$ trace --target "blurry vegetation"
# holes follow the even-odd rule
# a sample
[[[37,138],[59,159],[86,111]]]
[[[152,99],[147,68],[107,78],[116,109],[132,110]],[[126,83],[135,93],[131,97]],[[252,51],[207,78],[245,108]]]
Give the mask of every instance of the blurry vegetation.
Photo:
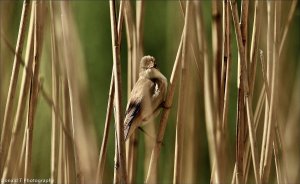
[[[135,46],[142,48],[143,55],[151,55],[155,57],[160,70],[170,81],[177,52],[182,54],[182,50],[178,49],[184,29],[186,6],[190,6],[190,14],[186,42],[186,60],[188,67],[188,88],[186,96],[186,122],[182,122],[184,127],[181,172],[180,180],[174,179],[174,168],[177,113],[178,106],[181,72],[181,56],[179,60],[179,69],[174,98],[162,144],[154,140],[159,130],[161,116],[155,119],[153,124],[146,125],[144,129],[151,137],[137,130],[136,177],[130,181],[138,183],[146,181],[152,150],[156,145],[161,144],[156,178],[156,169],[150,176],[160,183],[171,183],[177,181],[185,183],[230,183],[233,176],[235,184],[241,181],[256,182],[250,150],[250,162],[246,164],[247,156],[246,143],[249,136],[246,106],[238,109],[238,69],[239,53],[232,13],[229,1],[190,1],[162,1],[124,1],[124,11],[130,6],[135,26],[139,15],[137,9],[139,3],[143,5],[142,26],[142,44]],[[1,151],[0,174],[2,178],[26,177],[37,178],[51,178],[59,182],[76,182],[83,181],[87,183],[96,180],[98,158],[103,138],[113,62],[110,11],[109,2],[100,0],[52,1],[39,2],[24,0],[28,3],[29,9],[24,36],[24,43],[22,57],[18,62],[26,61],[27,44],[29,35],[30,19],[37,21],[43,28],[33,33],[42,37],[32,45],[40,45],[40,67],[38,76],[43,82],[38,84],[40,88],[34,117],[32,148],[31,164],[29,160],[29,173],[24,172],[25,156],[20,158],[29,111],[29,97],[33,90],[28,86],[29,95],[26,100],[24,113],[20,121],[21,132],[17,136],[19,140],[12,149],[12,157],[21,162],[13,166],[7,165],[7,154],[11,138],[9,132],[7,141],[3,143],[5,149]],[[256,74],[247,73],[251,82],[252,76],[256,76],[253,91],[250,97],[252,111],[254,117],[259,100],[259,96],[265,85],[259,50],[263,51],[262,56],[269,82],[270,93],[274,99],[272,118],[274,133],[270,133],[271,141],[277,139],[277,130],[282,142],[273,143],[278,147],[277,164],[274,160],[275,149],[270,148],[272,156],[267,155],[266,160],[271,159],[270,179],[263,171],[258,181],[271,183],[275,182],[296,183],[300,181],[300,147],[298,141],[300,137],[299,79],[300,45],[299,35],[300,31],[300,7],[296,0],[290,1],[259,1],[261,26],[258,46],[253,47],[257,50],[256,63]],[[1,31],[0,52],[0,129],[3,133],[4,117],[15,54],[9,47],[16,48],[23,5],[22,1],[5,1],[0,1],[0,27]],[[223,57],[226,51],[223,40],[212,43],[220,33],[225,40],[225,27],[221,28],[222,32],[214,32],[214,18],[212,14],[213,4],[217,4],[220,21],[217,26],[223,25],[223,2],[227,2],[230,27],[230,68],[229,75],[228,117],[225,121],[225,127],[218,129],[222,120],[218,119],[224,114],[217,109],[224,102],[214,93],[223,93],[223,89],[216,92],[216,56],[213,51],[216,43],[221,44]],[[128,51],[125,21],[126,17],[124,13],[121,36],[120,56],[122,87],[122,115],[124,114],[128,95],[128,77],[132,77],[132,73],[128,71]],[[111,184],[117,171],[114,168],[115,148],[115,114],[112,113],[104,173],[102,181]],[[261,163],[262,149],[265,127],[270,111],[266,106],[271,104],[263,102],[258,129],[255,133],[258,164]],[[6,123],[10,124],[5,131],[12,132],[17,109],[23,74],[25,67],[21,64],[16,86],[11,119]],[[276,52],[272,51],[273,41],[268,51],[268,6],[278,14],[272,16],[272,26],[277,22],[277,33]],[[256,2],[249,1],[249,8],[246,58],[250,67],[250,54],[255,6]],[[205,53],[208,57],[209,89],[214,107],[208,110],[205,93]],[[237,144],[245,146],[241,151],[244,156],[242,163],[243,176],[235,176],[234,167],[237,162]],[[43,92],[55,103],[53,96],[53,72],[58,71],[59,94],[57,94],[58,104],[53,107]],[[51,156],[53,121],[56,117],[56,156]],[[239,121],[243,123],[243,143],[239,140],[237,126]],[[275,86],[272,90],[272,67],[273,60],[277,62],[275,72]],[[280,55],[279,48],[286,26],[288,30]],[[237,2],[240,17],[242,11],[245,1]],[[293,6],[296,6],[290,24],[286,25]],[[241,121],[236,117],[240,109],[245,115]],[[118,20],[120,2],[116,1],[116,16]],[[55,174],[51,173],[51,162],[55,159]],[[38,15],[36,20],[30,13],[35,10]],[[69,137],[61,124],[65,124],[67,130],[73,139]],[[214,136],[215,144],[209,142],[209,136]],[[210,125],[215,126],[211,133],[206,127]],[[53,57],[57,59],[54,70],[52,66]],[[268,64],[268,54],[275,56]],[[197,20],[203,31],[203,35],[197,27]],[[215,121],[209,121],[207,110]],[[263,97],[263,101],[268,98],[265,91]],[[140,58],[135,56],[137,61],[137,67]],[[215,155],[211,152],[212,146],[215,151]],[[202,48],[205,42],[207,50]],[[51,36],[55,36],[54,44]],[[54,46],[57,50],[53,55]],[[51,10],[54,15],[51,20]],[[270,35],[275,30],[273,26]],[[29,76],[32,81],[34,76]],[[248,146],[247,150],[253,149]]]

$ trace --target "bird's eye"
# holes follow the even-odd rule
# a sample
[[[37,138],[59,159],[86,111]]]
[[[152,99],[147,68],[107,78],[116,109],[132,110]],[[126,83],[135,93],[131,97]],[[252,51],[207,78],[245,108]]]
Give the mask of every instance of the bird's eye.
[[[152,67],[157,68],[157,64],[153,64],[155,65]]]

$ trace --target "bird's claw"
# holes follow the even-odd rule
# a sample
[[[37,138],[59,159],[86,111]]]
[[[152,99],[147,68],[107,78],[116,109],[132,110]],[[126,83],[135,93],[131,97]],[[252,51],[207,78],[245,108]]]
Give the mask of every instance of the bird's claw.
[[[166,101],[163,101],[160,106],[165,109],[170,109],[171,107],[172,106],[168,106],[166,103]]]

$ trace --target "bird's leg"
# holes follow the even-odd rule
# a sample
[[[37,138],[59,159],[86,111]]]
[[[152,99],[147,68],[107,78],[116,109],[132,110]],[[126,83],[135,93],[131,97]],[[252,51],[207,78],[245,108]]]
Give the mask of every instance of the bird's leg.
[[[143,128],[139,127],[137,128],[144,133],[144,134],[148,136],[152,139],[153,139],[154,142],[155,140],[155,137],[152,136],[146,132]],[[162,144],[163,147],[164,145],[165,144],[161,141],[157,142],[159,141],[156,141],[158,144]]]

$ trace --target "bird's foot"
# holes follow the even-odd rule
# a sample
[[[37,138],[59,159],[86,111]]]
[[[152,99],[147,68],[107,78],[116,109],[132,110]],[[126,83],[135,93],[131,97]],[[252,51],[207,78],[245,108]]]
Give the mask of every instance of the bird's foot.
[[[161,108],[167,109],[171,109],[171,106],[168,106],[166,103],[166,101],[164,101],[160,104]]]

